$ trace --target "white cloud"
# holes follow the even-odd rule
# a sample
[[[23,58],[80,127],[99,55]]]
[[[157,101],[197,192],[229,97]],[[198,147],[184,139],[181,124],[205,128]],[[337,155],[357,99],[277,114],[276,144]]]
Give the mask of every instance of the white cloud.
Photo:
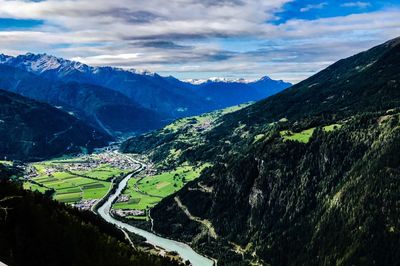
[[[322,9],[328,5],[328,3],[326,2],[321,2],[323,3],[315,4],[310,4],[300,9],[300,12],[307,12],[314,9]]]
[[[367,2],[363,2],[357,1],[359,2],[349,2],[341,4],[342,7],[353,7],[362,8],[366,8],[372,5],[370,4],[372,3]]]
[[[214,1],[172,0],[167,3],[162,0],[97,0],[95,4],[88,0],[50,0],[38,2],[0,0],[0,17],[4,17],[45,20],[44,25],[31,30],[17,31],[0,31],[0,52],[15,54],[19,52],[45,52],[68,58],[73,58],[94,65],[109,65],[151,70],[184,78],[191,78],[222,75],[253,78],[267,74],[275,78],[297,81],[308,76],[335,61],[400,35],[400,10],[396,9],[338,17],[309,20],[292,19],[280,25],[269,23],[289,0],[226,0]],[[323,8],[326,3],[321,3],[307,8]]]

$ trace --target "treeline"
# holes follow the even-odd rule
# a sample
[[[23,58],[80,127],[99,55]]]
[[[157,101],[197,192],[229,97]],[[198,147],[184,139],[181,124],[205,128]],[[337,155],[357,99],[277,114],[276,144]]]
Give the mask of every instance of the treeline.
[[[112,225],[105,222],[99,217],[90,212],[83,212],[52,200],[41,194],[23,190],[19,183],[3,180],[7,173],[1,172],[2,180],[0,184],[0,261],[10,265],[141,265],[178,265],[178,263],[165,258],[134,250],[125,239],[123,233]]]

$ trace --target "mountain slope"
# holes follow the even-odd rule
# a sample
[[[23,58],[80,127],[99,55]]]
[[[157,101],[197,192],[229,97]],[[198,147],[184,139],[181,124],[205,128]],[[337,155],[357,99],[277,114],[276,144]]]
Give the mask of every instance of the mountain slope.
[[[0,207],[4,210],[0,214],[0,260],[8,265],[152,265],[180,265],[176,262],[171,261],[167,258],[157,256],[133,249],[120,230],[90,212],[83,212],[54,201],[39,193],[23,190],[18,183],[4,182],[4,172],[0,169],[1,176],[0,187]]]
[[[275,121],[283,117],[290,119],[295,119],[299,117],[321,115],[321,114],[333,116],[338,115],[344,116],[357,112],[380,110],[399,106],[399,79],[400,75],[399,70],[398,59],[400,56],[400,39],[396,39],[346,59],[341,60],[306,80],[297,84],[286,90],[254,105],[244,112],[257,122]]]
[[[400,163],[399,159],[400,147],[400,39],[395,39],[372,49],[336,63],[310,78],[284,91],[239,111],[222,116],[213,128],[205,132],[201,142],[182,149],[175,161],[179,164],[188,161],[208,161],[215,164],[200,177],[175,194],[166,198],[151,211],[155,231],[191,243],[196,248],[216,258],[225,265],[247,265],[251,263],[266,265],[396,265],[399,258],[400,230],[399,211]],[[138,148],[143,140],[154,144],[140,147],[142,152],[152,152],[155,160],[164,159],[162,150],[166,143],[150,141],[157,138],[158,133],[130,140],[122,146],[129,152],[132,142]],[[181,138],[180,134],[175,134],[163,129],[165,140],[176,142]],[[207,221],[218,237],[212,237],[211,230],[197,220]]]
[[[400,256],[397,248],[400,242],[398,210],[400,179],[398,154],[400,150],[399,112],[387,116],[387,121],[380,126],[378,122],[385,114],[372,115],[358,118],[337,131],[329,133],[315,133],[309,143],[305,144],[293,141],[282,142],[281,138],[271,136],[249,149],[230,155],[222,159],[196,182],[189,185],[175,195],[164,200],[151,211],[155,230],[159,233],[190,242],[200,250],[217,258],[222,262],[237,265],[238,259],[246,266],[250,261],[274,265],[319,265],[323,264],[362,265],[369,261],[376,261],[383,265],[395,265]],[[205,234],[203,225],[184,216],[185,212],[177,203],[177,198],[192,215],[208,222],[213,226],[218,238],[213,240],[210,232]],[[238,245],[244,257],[237,253]]]
[[[72,112],[82,119],[102,130],[110,134],[114,134],[118,132],[141,132],[156,128],[162,125],[162,117],[153,112],[138,105],[122,94],[118,92],[99,86],[74,82],[65,83],[63,82],[54,82],[31,73],[6,65],[0,65],[0,87],[7,90],[39,101],[46,102],[55,106],[60,106],[66,111]]]
[[[106,145],[112,138],[108,135],[97,131],[93,128],[88,126],[81,121],[70,115],[47,104],[40,103],[12,93],[0,90],[0,158],[24,160],[36,160],[81,151],[82,148],[90,150],[96,147]]]

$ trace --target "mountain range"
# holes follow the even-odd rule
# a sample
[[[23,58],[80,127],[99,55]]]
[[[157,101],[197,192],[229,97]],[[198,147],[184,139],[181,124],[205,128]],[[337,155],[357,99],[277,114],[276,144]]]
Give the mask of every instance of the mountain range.
[[[208,80],[193,86],[193,90],[199,95],[207,100],[215,103],[218,110],[229,106],[238,105],[246,102],[250,102],[260,100],[277,93],[291,86],[291,84],[280,80],[279,81],[273,80],[267,76],[265,76],[258,80],[249,82],[245,82],[242,80],[236,80],[232,81],[224,79],[220,79]],[[266,94],[266,88],[268,88],[268,94]]]
[[[195,85],[170,77],[163,77],[154,73],[144,73],[133,70],[109,67],[93,67],[81,63],[43,54],[33,54],[29,53],[14,57],[0,54],[1,77],[0,87],[7,90],[61,107],[110,135],[118,135],[118,133],[138,133],[158,128],[170,121],[183,116],[194,115],[240,103],[262,99],[291,85],[282,81],[262,80],[252,83],[208,82],[207,84]]]
[[[108,134],[113,135],[117,132],[137,132],[144,131],[161,126],[161,117],[154,112],[134,103],[127,97],[119,92],[95,85],[72,82],[52,81],[29,72],[13,67],[5,65],[0,65],[0,88],[4,88],[11,92],[56,106],[67,112],[69,112],[87,123]]]
[[[189,183],[181,190],[165,198],[151,210],[154,230],[165,236],[188,242],[198,250],[215,258],[224,265],[395,265],[399,261],[400,227],[398,212],[400,189],[400,125],[400,37],[364,52],[339,61],[311,77],[283,91],[238,111],[221,116],[214,121],[194,127],[187,125],[171,127],[129,139],[121,147],[121,151],[148,153],[155,164],[165,166],[167,161],[172,167],[189,162],[193,164],[207,162],[213,166],[204,171],[200,178]],[[168,159],[172,151],[176,155],[172,161]]]

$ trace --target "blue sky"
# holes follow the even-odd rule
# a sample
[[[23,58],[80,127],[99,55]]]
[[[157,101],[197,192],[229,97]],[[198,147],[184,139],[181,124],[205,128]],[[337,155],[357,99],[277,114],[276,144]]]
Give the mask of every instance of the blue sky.
[[[278,19],[272,22],[278,24],[283,23],[289,20],[295,19],[314,20],[316,19],[350,15],[353,14],[359,14],[373,12],[386,8],[390,8],[398,6],[395,1],[337,1],[333,0],[321,1],[316,1],[304,0],[302,1],[295,1],[284,4],[282,12],[277,12]]]
[[[28,30],[26,29],[31,29],[35,27],[42,26],[45,22],[41,20],[23,19],[4,18],[0,18],[0,30],[15,30],[19,29],[19,30],[23,29]]]
[[[46,53],[95,65],[108,65],[127,68],[145,69],[165,75],[173,75],[181,79],[217,77],[223,77],[255,79],[265,75],[293,82],[298,82],[342,58],[349,56],[400,35],[400,2],[393,0],[372,1],[332,0],[321,1],[271,0],[170,0],[167,5],[165,0],[97,0],[95,6],[92,0],[44,0],[40,1],[0,0],[0,37],[1,53],[13,55],[29,52]]]

